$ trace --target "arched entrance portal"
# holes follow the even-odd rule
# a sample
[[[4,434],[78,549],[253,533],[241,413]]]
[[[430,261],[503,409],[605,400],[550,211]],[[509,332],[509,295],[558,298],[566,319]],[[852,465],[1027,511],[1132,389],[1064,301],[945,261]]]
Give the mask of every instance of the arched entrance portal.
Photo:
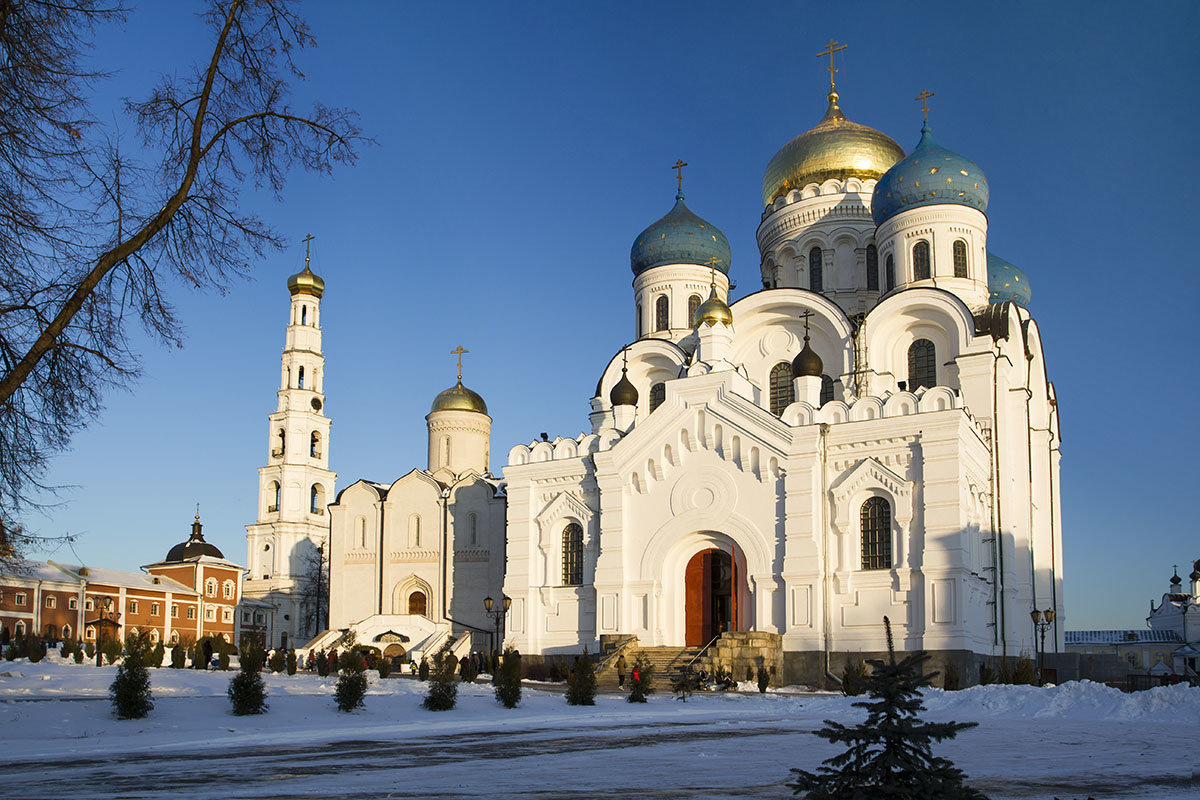
[[[426,615],[427,606],[426,595],[420,591],[415,591],[408,597],[408,613],[415,615]]]
[[[699,647],[705,645],[721,633],[736,629],[736,594],[733,590],[736,580],[734,564],[731,554],[716,548],[699,551],[688,562],[685,572],[685,645],[691,647]]]

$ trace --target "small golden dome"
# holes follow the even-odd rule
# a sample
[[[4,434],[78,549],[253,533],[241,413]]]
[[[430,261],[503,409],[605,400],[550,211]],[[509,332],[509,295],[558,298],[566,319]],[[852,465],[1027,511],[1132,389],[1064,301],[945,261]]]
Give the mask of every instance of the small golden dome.
[[[432,404],[430,413],[442,411],[470,411],[487,415],[487,409],[486,404],[480,395],[464,386],[460,379],[456,385],[443,391],[437,395]]]
[[[323,295],[325,285],[323,279],[311,271],[307,263],[304,270],[291,276],[287,283],[291,295],[308,294],[320,299]]]
[[[828,109],[819,123],[813,128],[799,135],[783,146],[769,162],[763,179],[762,196],[765,207],[792,190],[833,178],[844,180],[851,177],[877,180],[905,155],[903,149],[892,139],[878,130],[848,120],[839,108],[837,92],[830,92]]]
[[[733,316],[731,308],[718,296],[714,287],[710,293],[710,297],[697,308],[695,319],[695,326],[698,327],[705,322],[711,325],[722,324],[732,326]]]

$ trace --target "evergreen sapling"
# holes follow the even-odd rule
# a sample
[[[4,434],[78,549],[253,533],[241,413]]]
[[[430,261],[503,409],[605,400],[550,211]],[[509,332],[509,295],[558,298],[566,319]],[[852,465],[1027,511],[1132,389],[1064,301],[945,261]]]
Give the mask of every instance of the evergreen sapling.
[[[770,674],[768,670],[765,666],[759,665],[757,672],[757,685],[760,693],[765,693],[770,684]]]
[[[124,659],[118,667],[116,676],[110,687],[110,698],[118,719],[143,719],[154,707],[152,696],[149,672],[145,665],[145,659],[149,648],[146,633],[128,637]]]
[[[422,681],[426,681],[429,679],[430,671],[430,666],[428,661],[423,655],[418,670],[418,679]]]
[[[349,712],[364,706],[364,702],[367,686],[367,678],[365,674],[363,661],[357,653],[351,652],[344,652],[340,658],[340,673],[335,689],[335,700],[340,711]]]
[[[595,697],[597,685],[593,664],[585,646],[582,657],[578,661],[567,681],[566,700],[569,705],[595,705]]]
[[[653,666],[644,652],[639,651],[633,665],[629,693],[626,698],[629,703],[646,703],[648,696],[655,691],[652,685]]]
[[[295,675],[297,670],[297,657],[294,649],[289,649],[286,654],[286,674],[290,676]]]
[[[456,672],[457,660],[451,652],[449,642],[434,655],[429,673],[430,681],[429,692],[423,702],[425,708],[432,711],[441,711],[453,709],[456,704],[457,695]]]
[[[261,675],[261,661],[254,647],[250,646],[243,649],[239,659],[239,672],[231,679],[227,692],[233,708],[233,714],[240,716],[266,713],[268,707],[264,682]],[[227,661],[228,655],[222,654]]]
[[[522,687],[521,682],[521,660],[519,652],[510,645],[504,649],[503,659],[493,675],[494,693],[497,700],[506,708],[515,708],[521,700]]]
[[[846,751],[823,762],[816,774],[793,768],[796,778],[789,786],[809,800],[854,800],[877,797],[893,800],[987,800],[984,795],[964,784],[964,774],[949,761],[932,755],[931,743],[954,738],[960,730],[974,727],[977,723],[924,723],[918,716],[924,708],[919,691],[929,686],[936,673],[927,676],[921,675],[920,666],[931,657],[925,652],[910,653],[897,663],[889,620],[884,616],[889,656],[888,661],[872,660],[873,672],[867,679],[868,700],[852,703],[868,711],[867,718],[857,726],[847,727],[831,720],[825,720],[826,727],[814,732],[819,737],[849,746]]]

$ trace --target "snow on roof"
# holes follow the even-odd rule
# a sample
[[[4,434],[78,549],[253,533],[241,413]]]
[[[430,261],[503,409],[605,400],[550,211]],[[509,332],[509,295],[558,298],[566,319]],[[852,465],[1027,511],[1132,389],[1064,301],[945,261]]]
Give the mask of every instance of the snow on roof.
[[[1064,640],[1066,645],[1099,644],[1118,644],[1181,643],[1182,639],[1175,631],[1165,630],[1096,630],[1092,631],[1066,631]]]
[[[79,583],[80,579],[76,576],[66,573],[51,562],[33,561],[21,559],[9,564],[5,564],[2,573],[3,577],[30,580],[56,581],[66,583]]]
[[[87,567],[86,575],[79,574],[83,567],[49,562],[64,573],[84,578],[91,583],[121,586],[128,588],[163,591],[169,591],[173,593],[195,595],[199,594],[195,589],[166,576],[153,575],[100,568]]]

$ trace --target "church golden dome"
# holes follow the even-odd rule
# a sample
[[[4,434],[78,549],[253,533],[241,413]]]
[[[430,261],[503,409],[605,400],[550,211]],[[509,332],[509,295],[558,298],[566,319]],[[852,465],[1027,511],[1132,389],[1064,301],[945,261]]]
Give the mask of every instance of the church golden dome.
[[[887,135],[873,128],[850,121],[839,108],[837,91],[828,94],[829,106],[825,114],[815,127],[797,136],[782,147],[769,162],[763,179],[762,194],[765,207],[792,190],[833,178],[844,180],[851,177],[878,180],[905,155],[903,149]]]
[[[487,408],[486,404],[481,396],[463,385],[460,378],[456,385],[441,392],[436,396],[432,404],[430,413],[442,411],[470,411],[487,415]]]
[[[287,283],[289,291],[293,296],[300,294],[308,294],[320,299],[323,295],[325,285],[323,279],[311,271],[307,263],[304,270],[289,277]]]
[[[701,304],[697,309],[695,317],[695,326],[698,327],[705,322],[711,325],[722,324],[732,326],[733,316],[731,308],[717,294],[715,288],[713,288],[708,299]]]

